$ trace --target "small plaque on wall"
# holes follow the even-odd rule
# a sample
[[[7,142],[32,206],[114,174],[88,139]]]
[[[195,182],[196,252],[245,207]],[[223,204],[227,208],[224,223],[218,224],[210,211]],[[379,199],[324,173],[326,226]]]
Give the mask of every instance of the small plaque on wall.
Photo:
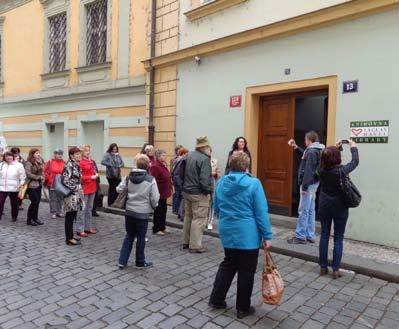
[[[344,81],[343,84],[343,93],[354,93],[358,92],[358,80],[354,80],[352,81]]]
[[[389,133],[389,120],[377,120],[375,121],[356,121],[350,123],[351,131],[350,137],[357,143],[388,143]]]

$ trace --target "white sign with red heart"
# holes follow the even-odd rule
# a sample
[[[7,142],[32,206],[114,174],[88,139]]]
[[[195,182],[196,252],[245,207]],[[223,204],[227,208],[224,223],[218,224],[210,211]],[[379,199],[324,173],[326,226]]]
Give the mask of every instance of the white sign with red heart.
[[[370,127],[365,127],[351,128],[351,138],[368,137],[388,137],[389,135],[389,126],[368,126]]]

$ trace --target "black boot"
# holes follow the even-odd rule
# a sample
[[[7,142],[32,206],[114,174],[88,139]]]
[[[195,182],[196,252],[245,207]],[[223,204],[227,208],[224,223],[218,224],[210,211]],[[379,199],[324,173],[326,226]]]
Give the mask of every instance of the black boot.
[[[38,219],[34,220],[34,222],[38,225],[44,225],[44,223]]]
[[[27,225],[33,226],[37,226],[38,224],[35,222],[31,220],[28,220],[27,223]]]

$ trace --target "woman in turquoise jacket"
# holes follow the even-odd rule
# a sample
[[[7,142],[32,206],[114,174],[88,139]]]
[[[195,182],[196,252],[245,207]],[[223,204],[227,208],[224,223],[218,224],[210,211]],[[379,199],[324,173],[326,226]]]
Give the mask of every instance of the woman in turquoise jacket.
[[[219,233],[225,252],[225,258],[219,266],[209,304],[212,308],[221,309],[227,307],[225,299],[235,274],[238,273],[236,310],[238,318],[243,318],[254,313],[255,309],[251,305],[251,298],[259,252],[263,240],[265,248],[269,248],[272,235],[271,226],[269,218],[267,202],[261,182],[247,173],[250,163],[249,157],[243,152],[235,152],[230,159],[230,173],[222,178],[217,185],[214,200],[215,212],[219,219]]]

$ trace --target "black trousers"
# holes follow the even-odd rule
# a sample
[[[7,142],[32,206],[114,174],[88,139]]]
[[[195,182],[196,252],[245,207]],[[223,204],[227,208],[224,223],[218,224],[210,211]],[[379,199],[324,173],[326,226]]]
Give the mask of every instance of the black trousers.
[[[120,184],[121,180],[122,179],[116,178],[107,178],[108,184],[109,184],[108,195],[108,206],[111,206],[115,201],[118,195],[117,190],[116,192],[116,187]]]
[[[225,248],[225,257],[223,261],[220,265],[216,276],[212,293],[211,292],[210,302],[214,304],[219,304],[225,301],[226,296],[236,273],[238,273],[236,310],[245,311],[249,309],[251,305],[251,298],[254,282],[254,277],[256,272],[259,252],[259,249],[249,250],[229,249]]]
[[[38,219],[38,215],[39,207],[41,199],[41,187],[37,187],[39,188],[28,188],[27,192],[31,203],[28,209],[27,216],[27,221],[37,221]]]
[[[165,231],[166,227],[167,204],[167,199],[160,199],[157,207],[154,212],[154,218],[153,233],[156,233],[160,231]]]
[[[73,224],[77,216],[77,211],[74,211],[70,212],[66,212],[65,219],[65,232],[66,240],[72,240],[73,238]]]

